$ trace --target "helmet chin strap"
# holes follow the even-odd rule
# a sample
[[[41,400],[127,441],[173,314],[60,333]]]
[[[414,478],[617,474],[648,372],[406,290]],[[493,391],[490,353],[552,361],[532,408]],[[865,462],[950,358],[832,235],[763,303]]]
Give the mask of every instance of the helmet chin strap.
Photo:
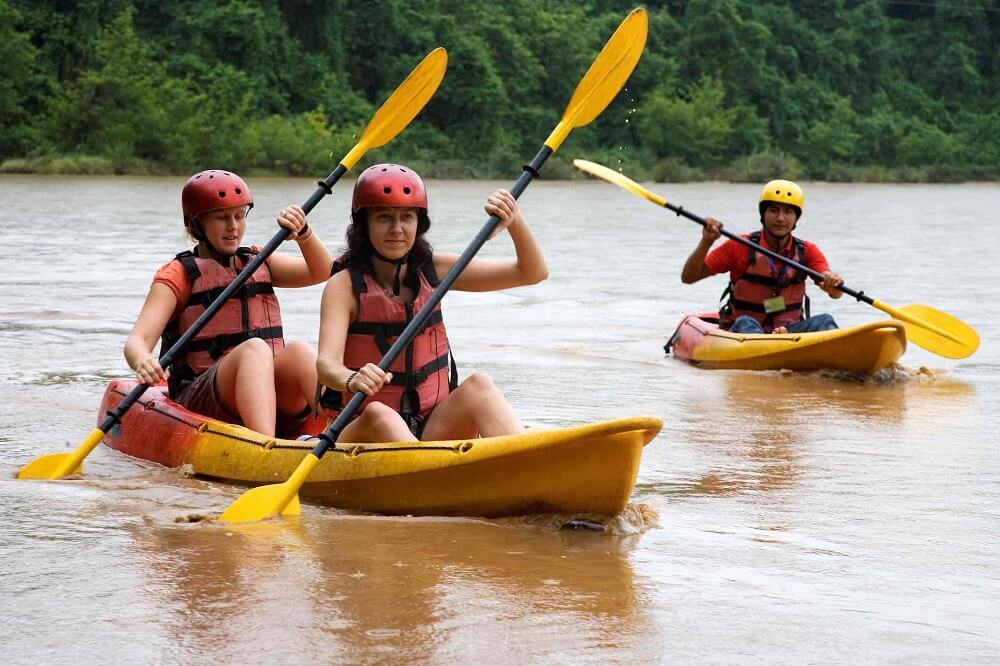
[[[409,252],[399,259],[390,259],[380,254],[373,246],[372,250],[375,256],[383,262],[395,265],[395,269],[392,292],[393,296],[399,296],[401,289],[400,273],[402,266],[407,262]]]

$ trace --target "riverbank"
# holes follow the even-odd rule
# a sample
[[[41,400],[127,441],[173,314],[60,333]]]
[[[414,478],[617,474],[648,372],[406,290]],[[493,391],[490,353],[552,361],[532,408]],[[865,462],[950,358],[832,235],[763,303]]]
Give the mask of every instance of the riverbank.
[[[572,180],[582,175],[572,167],[572,158],[581,156],[620,170],[640,182],[763,182],[778,175],[797,180],[856,183],[929,183],[996,182],[1000,172],[940,165],[901,167],[834,165],[820,173],[808,172],[795,158],[775,153],[762,153],[743,158],[721,167],[691,166],[675,158],[622,159],[614,150],[597,155],[553,155],[546,163],[542,177],[551,180]],[[153,161],[131,158],[75,154],[10,159],[0,162],[0,174],[178,176],[190,175]],[[404,161],[426,178],[459,180],[476,179],[500,179],[511,176],[518,168],[512,164],[502,169],[496,164],[472,164],[450,159],[436,160],[410,159]],[[244,176],[300,177],[304,175],[323,175],[318,172],[308,174],[301,168],[260,169],[234,166]]]

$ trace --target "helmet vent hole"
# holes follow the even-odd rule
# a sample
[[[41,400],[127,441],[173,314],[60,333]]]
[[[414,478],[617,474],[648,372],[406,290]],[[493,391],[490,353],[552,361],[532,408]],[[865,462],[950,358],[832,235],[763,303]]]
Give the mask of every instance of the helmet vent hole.
[[[236,188],[235,191],[236,194],[238,195],[242,194],[242,192],[241,188]]]
[[[225,198],[226,196],[226,192],[224,191],[219,191],[218,194],[220,198]]]
[[[411,189],[408,187],[404,187],[403,190],[404,194],[410,195],[409,194],[411,193]]]
[[[400,168],[400,170],[401,172],[406,173],[407,171],[406,169],[402,168]]]
[[[383,172],[385,172],[389,169],[385,168],[382,168],[381,171]]]
[[[384,188],[383,186],[383,193],[387,195],[392,193],[392,188],[389,186],[385,186]]]

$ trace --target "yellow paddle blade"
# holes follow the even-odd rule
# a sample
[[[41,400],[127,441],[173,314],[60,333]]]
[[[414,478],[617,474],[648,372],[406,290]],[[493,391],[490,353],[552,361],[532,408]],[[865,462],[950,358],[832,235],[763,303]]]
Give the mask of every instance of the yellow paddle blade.
[[[594,176],[611,183],[661,206],[665,206],[668,201],[664,198],[655,194],[622,174],[602,165],[590,161],[574,158],[573,163],[575,167]]]
[[[48,454],[37,458],[20,469],[15,478],[20,479],[56,479],[75,474],[82,474],[82,461],[102,440],[104,433],[100,428],[95,428],[81,444],[73,452],[65,453]]]
[[[319,462],[319,458],[309,452],[285,483],[261,486],[248,490],[227,508],[220,517],[222,521],[234,523],[255,522],[277,515],[300,515],[301,511],[298,496],[298,492],[306,479]]]
[[[229,506],[224,513],[220,516],[220,520],[232,523],[243,523],[260,521],[278,515],[300,515],[301,511],[297,494],[283,483],[261,486],[248,490]]]
[[[545,143],[553,152],[557,150],[572,128],[584,126],[594,120],[608,105],[621,89],[637,64],[644,47],[648,30],[648,18],[645,9],[637,8],[626,17],[595,59],[577,87],[563,115],[562,119]]]
[[[908,305],[897,309],[876,300],[872,304],[877,308],[889,314],[904,324],[908,340],[925,349],[946,358],[959,359],[968,357],[978,349],[980,341],[977,332],[967,324],[954,316],[926,305],[920,304]]]
[[[430,52],[395,90],[370,120],[359,141],[340,163],[350,170],[367,150],[380,147],[389,141],[405,128],[422,109],[436,91],[445,74],[448,59],[446,49],[439,47]]]

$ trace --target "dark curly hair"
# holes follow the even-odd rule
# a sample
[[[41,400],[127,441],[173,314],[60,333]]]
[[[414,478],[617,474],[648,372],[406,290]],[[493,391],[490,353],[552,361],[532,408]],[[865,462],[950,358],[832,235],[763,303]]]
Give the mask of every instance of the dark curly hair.
[[[347,268],[354,268],[374,276],[375,272],[373,262],[375,251],[369,238],[368,227],[368,208],[362,208],[352,214],[345,236],[347,247],[334,263],[332,274]],[[433,262],[433,248],[424,237],[430,227],[431,221],[425,209],[418,209],[418,222],[417,231],[413,246],[408,253],[406,264],[407,270],[404,284],[415,290],[419,289],[419,275],[421,268]]]

